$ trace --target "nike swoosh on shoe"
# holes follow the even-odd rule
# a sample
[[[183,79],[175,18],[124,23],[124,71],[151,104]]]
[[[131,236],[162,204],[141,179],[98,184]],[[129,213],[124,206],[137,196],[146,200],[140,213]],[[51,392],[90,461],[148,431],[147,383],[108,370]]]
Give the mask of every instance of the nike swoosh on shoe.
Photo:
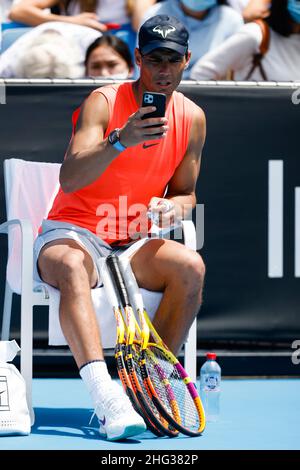
[[[100,419],[99,417],[99,421],[103,427],[106,423],[106,419],[105,415],[103,419]]]

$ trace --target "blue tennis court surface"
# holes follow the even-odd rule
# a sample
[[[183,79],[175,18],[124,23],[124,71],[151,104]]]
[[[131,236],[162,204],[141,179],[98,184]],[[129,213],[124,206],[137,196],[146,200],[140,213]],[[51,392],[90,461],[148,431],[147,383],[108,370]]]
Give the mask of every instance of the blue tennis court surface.
[[[300,450],[300,408],[299,404],[300,390],[300,379],[244,379],[222,380],[221,417],[218,423],[208,423],[204,434],[197,438],[190,438],[180,435],[176,438],[157,438],[148,432],[123,442],[109,442],[100,438],[97,432],[96,417],[89,427],[89,422],[92,413],[88,395],[81,379],[35,379],[33,387],[36,421],[30,436],[0,437],[0,449],[53,450],[152,450],[247,450]]]

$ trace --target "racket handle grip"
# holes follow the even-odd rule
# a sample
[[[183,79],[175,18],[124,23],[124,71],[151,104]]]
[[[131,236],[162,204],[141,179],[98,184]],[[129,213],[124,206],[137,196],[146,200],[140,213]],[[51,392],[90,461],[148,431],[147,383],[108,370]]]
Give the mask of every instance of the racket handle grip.
[[[126,257],[119,257],[119,266],[120,264],[123,272],[126,278],[126,285],[127,289],[131,302],[132,306],[138,311],[143,312],[144,310],[143,298],[138,285],[134,274],[132,270],[130,260]]]
[[[101,277],[107,297],[110,303],[112,308],[118,308],[119,306],[119,301],[115,291],[115,287],[109,273],[107,265],[106,266],[105,262],[101,270]]]
[[[130,305],[129,297],[128,296],[124,281],[123,276],[119,267],[119,260],[117,256],[115,255],[110,255],[106,258],[106,262],[109,269],[111,273],[113,281],[118,292],[120,297],[121,302],[123,307]]]

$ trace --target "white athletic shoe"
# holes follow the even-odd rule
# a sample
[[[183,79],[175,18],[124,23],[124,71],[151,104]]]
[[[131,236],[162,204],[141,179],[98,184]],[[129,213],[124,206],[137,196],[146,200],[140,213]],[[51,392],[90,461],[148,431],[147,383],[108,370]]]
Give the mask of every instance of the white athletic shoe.
[[[98,418],[100,426],[99,431],[100,435],[112,441],[124,439],[141,433],[146,430],[146,424],[142,418],[134,409],[129,399],[123,389],[118,383],[111,381],[107,389],[104,397],[101,397],[101,401],[97,402],[95,413]]]

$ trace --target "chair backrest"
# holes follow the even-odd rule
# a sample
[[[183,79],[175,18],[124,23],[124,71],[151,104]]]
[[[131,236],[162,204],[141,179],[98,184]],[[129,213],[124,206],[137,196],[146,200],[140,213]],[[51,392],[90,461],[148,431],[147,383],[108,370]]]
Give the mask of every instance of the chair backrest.
[[[4,160],[4,176],[7,220],[18,219],[25,219],[30,220],[32,226],[34,239],[36,237],[42,221],[47,215],[52,205],[55,196],[59,188],[59,178],[60,164],[55,163],[33,162],[13,158]],[[17,293],[21,293],[21,236],[19,227],[15,226],[9,229],[8,242],[7,280],[12,290]]]

